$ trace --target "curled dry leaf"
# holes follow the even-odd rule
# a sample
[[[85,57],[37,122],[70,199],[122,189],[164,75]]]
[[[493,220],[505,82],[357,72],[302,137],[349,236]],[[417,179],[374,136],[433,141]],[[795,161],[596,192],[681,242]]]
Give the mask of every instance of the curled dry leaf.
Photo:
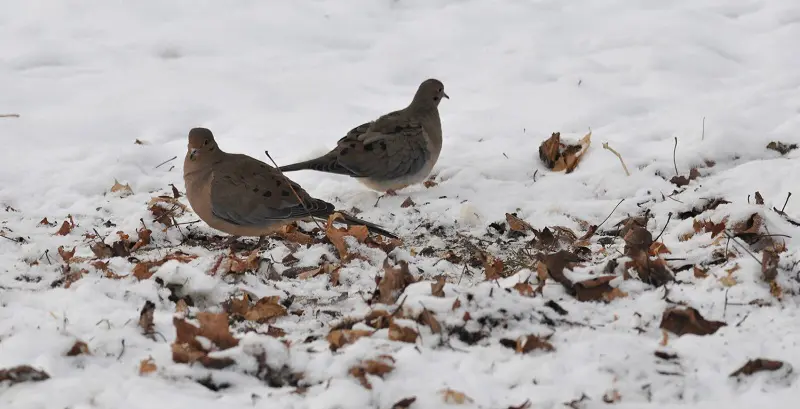
[[[667,310],[663,313],[660,328],[668,331],[680,336],[687,334],[702,335],[708,335],[713,334],[722,327],[728,325],[720,321],[709,321],[703,318],[697,310],[691,307],[685,308],[672,308]]]
[[[249,294],[244,294],[243,299],[231,299],[229,309],[232,315],[241,317],[247,320],[261,323],[265,323],[276,318],[288,315],[286,308],[279,303],[279,297],[275,296],[263,297],[252,305]]]
[[[440,276],[435,277],[435,282],[431,284],[431,294],[436,297],[445,297],[444,289],[445,283],[445,277],[442,275],[438,275]]]
[[[696,265],[693,268],[693,274],[695,278],[701,278],[699,279],[706,278],[708,275],[708,271],[707,269],[703,269]]]
[[[200,324],[199,328],[185,320],[177,317],[173,317],[173,323],[176,328],[176,339],[172,345],[173,361],[180,363],[186,363],[199,362],[206,367],[220,369],[232,365],[234,361],[228,358],[216,358],[208,356],[209,352],[196,338],[198,336],[206,338],[218,348],[224,350],[238,345],[238,341],[230,332],[228,324],[228,314],[224,313],[219,314],[204,312],[199,312],[196,317]]]
[[[68,234],[72,231],[72,229],[74,226],[74,224],[70,224],[70,222],[65,220],[62,224],[58,231],[54,234],[64,236]]]
[[[515,351],[518,353],[526,354],[535,350],[543,350],[548,352],[556,350],[555,349],[552,344],[546,341],[535,335],[530,335],[517,339]]]
[[[409,397],[402,399],[394,404],[395,405],[392,405],[391,409],[410,409],[410,406],[416,401],[416,397]]]
[[[374,248],[379,248],[383,251],[388,254],[403,243],[401,239],[387,238],[383,236],[377,235],[375,236],[368,236],[364,243],[369,247]]]
[[[770,371],[776,371],[784,367],[785,363],[780,361],[758,358],[760,359],[750,360],[744,365],[729,375],[731,377],[739,377],[743,375],[749,376],[759,372]]]
[[[314,239],[309,235],[300,231],[297,226],[296,222],[295,222],[285,225],[278,231],[277,235],[287,241],[299,244],[306,245],[310,245],[314,243]]]
[[[69,263],[69,262],[73,257],[76,251],[76,246],[75,248],[74,246],[72,250],[66,250],[63,246],[59,246],[58,249],[58,253],[65,262]]]
[[[332,351],[335,351],[342,347],[353,343],[362,337],[368,337],[372,335],[372,331],[360,330],[333,330],[328,334],[326,338]]]
[[[528,297],[533,297],[535,294],[534,288],[528,283],[526,282],[519,282],[512,287],[518,291],[520,295]]]
[[[46,380],[51,377],[44,371],[37,369],[27,365],[23,365],[5,369],[0,369],[0,383],[9,382],[10,385],[26,382],[38,382]]]
[[[530,231],[534,230],[530,224],[519,218],[515,215],[510,213],[505,214],[506,221],[509,225],[509,228],[513,231],[521,232]]]
[[[459,404],[472,403],[475,401],[465,394],[461,392],[448,388],[439,391],[445,403],[452,404]]]
[[[238,274],[257,270],[261,260],[259,253],[259,249],[254,249],[243,258],[237,256],[232,250],[227,258],[227,272]]]
[[[152,231],[149,229],[143,228],[137,231],[138,235],[138,239],[131,249],[131,251],[135,251],[149,244],[150,244]]]
[[[617,293],[613,295],[609,295],[616,289],[610,286],[610,282],[618,277],[612,275],[610,276],[602,276],[591,279],[578,282],[574,284],[575,298],[581,301],[599,301],[603,300],[608,301],[607,297],[619,298],[624,293],[617,289]]]
[[[415,204],[411,198],[412,197],[409,197],[405,199],[401,205],[401,208],[406,208],[415,206]]]
[[[632,259],[625,263],[625,269],[633,268],[638,274],[640,280],[648,284],[659,286],[675,279],[666,267],[666,263],[662,258],[650,259],[650,248],[653,243],[652,234],[644,228],[638,225],[631,225],[624,237],[625,243],[624,254]]]
[[[144,335],[152,339],[155,333],[154,324],[154,313],[156,307],[154,303],[148,300],[145,303],[140,312],[139,325],[142,330]]]
[[[577,166],[579,162],[591,144],[591,138],[592,132],[590,131],[576,145],[568,145],[561,143],[561,139],[560,132],[555,132],[539,146],[539,154],[540,158],[547,168],[557,172],[564,170],[570,174]]]
[[[147,359],[140,361],[139,371],[139,375],[143,375],[151,373],[157,371],[157,366],[154,361],[152,357],[148,357]]]
[[[431,329],[432,333],[438,334],[442,332],[442,326],[435,317],[434,313],[429,310],[425,309],[420,315],[417,321],[422,324],[427,326]]]
[[[345,220],[341,213],[335,211],[328,219],[326,227],[326,235],[339,253],[340,259],[344,262],[350,260],[355,256],[349,252],[349,248],[344,237],[350,236],[354,237],[359,243],[364,243],[368,235],[368,230],[366,226],[360,225],[356,225],[345,228],[336,228],[333,224],[335,220],[340,219]]]
[[[418,336],[417,331],[412,328],[398,325],[392,320],[390,323],[388,333],[388,337],[390,340],[410,343],[415,343]]]
[[[502,278],[502,274],[504,269],[504,264],[501,259],[487,253],[483,263],[485,273],[485,277],[487,281],[492,280],[496,280]]]
[[[363,360],[360,364],[353,367],[349,370],[350,375],[358,379],[362,386],[367,389],[372,389],[372,386],[365,375],[371,375],[383,378],[385,375],[394,370],[394,366],[391,364],[382,360],[370,360]]]
[[[388,262],[388,258],[385,258],[383,267],[384,269],[384,274],[378,285],[378,302],[386,304],[391,304],[395,303],[406,287],[416,281],[409,271],[406,261],[400,261],[398,269],[391,267]]]
[[[66,356],[90,355],[90,352],[88,346],[85,342],[80,341],[76,341],[71,348],[67,351]]]
[[[129,184],[124,185],[115,179],[115,184],[111,187],[110,191],[119,195],[119,197],[124,197],[129,196],[133,194],[133,192]]]

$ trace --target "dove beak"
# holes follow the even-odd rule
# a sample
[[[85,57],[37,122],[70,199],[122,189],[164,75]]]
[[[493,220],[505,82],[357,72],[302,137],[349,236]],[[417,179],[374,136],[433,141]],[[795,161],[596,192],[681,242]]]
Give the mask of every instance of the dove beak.
[[[443,97],[449,99],[451,98],[447,95],[447,94],[443,92]]]
[[[192,161],[196,160],[198,149],[194,148],[196,149],[190,149],[189,155],[189,159]]]

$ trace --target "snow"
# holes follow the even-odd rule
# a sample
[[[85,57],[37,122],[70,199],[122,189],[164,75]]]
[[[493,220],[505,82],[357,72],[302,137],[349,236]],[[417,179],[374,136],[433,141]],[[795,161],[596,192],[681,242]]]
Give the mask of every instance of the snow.
[[[507,408],[529,401],[533,408],[559,408],[586,395],[581,407],[656,408],[787,407],[800,393],[793,375],[757,374],[738,384],[727,376],[750,359],[767,358],[800,367],[800,324],[797,229],[771,208],[781,209],[800,172],[797,150],[783,156],[764,148],[772,140],[798,144],[800,127],[800,4],[791,0],[561,1],[356,0],[271,2],[159,1],[0,2],[0,114],[20,113],[20,118],[0,118],[0,228],[7,237],[24,237],[26,242],[0,241],[0,369],[29,365],[49,373],[50,380],[0,386],[0,408],[389,408],[403,398],[416,397],[411,409],[444,407],[441,391],[448,388],[470,396],[463,407]],[[343,317],[364,317],[384,255],[357,245],[367,257],[341,267],[339,286],[331,286],[325,274],[309,279],[267,280],[264,269],[237,277],[208,274],[222,250],[178,245],[183,235],[176,229],[157,229],[146,204],[153,196],[183,189],[182,162],[188,129],[209,126],[224,149],[286,164],[324,152],[349,129],[407,103],[420,81],[432,77],[442,80],[451,98],[440,105],[445,144],[435,170],[437,187],[414,186],[384,199],[349,178],[307,171],[288,175],[314,195],[399,233],[407,243],[390,254],[393,260],[407,260],[412,274],[425,280],[408,286],[403,294],[408,312],[433,311],[444,326],[463,325],[463,313],[505,321],[472,346],[453,336],[447,344],[421,324],[417,345],[387,340],[385,329],[332,353],[324,336]],[[761,278],[761,265],[731,242],[737,258],[711,268],[706,279],[682,270],[668,290],[621,278],[611,283],[629,294],[609,303],[579,302],[550,280],[537,297],[524,297],[510,287],[536,273],[526,270],[498,281],[483,281],[481,267],[462,274],[463,266],[438,260],[458,236],[494,242],[489,225],[512,211],[536,228],[564,226],[584,234],[579,220],[598,225],[624,197],[604,228],[649,208],[653,218],[646,228],[656,236],[667,224],[661,240],[683,264],[709,262],[713,250],[727,247],[704,232],[682,242],[679,237],[693,231],[692,220],[674,217],[715,197],[731,201],[701,215],[703,220],[736,222],[760,213],[771,234],[788,235],[776,282],[785,290],[779,301]],[[178,285],[196,302],[192,310],[218,312],[233,293],[296,298],[294,308],[305,313],[276,320],[290,346],[264,334],[238,332],[240,346],[213,354],[235,358],[236,366],[221,370],[172,362],[174,301],[156,278]],[[98,231],[110,245],[121,230],[135,237],[143,222],[153,229],[153,244],[137,258],[152,259],[178,249],[200,257],[188,263],[169,261],[148,280],[111,279],[84,263],[89,273],[69,286],[51,284],[62,276],[58,247],[76,248],[76,257],[93,257],[84,235]],[[538,145],[554,131],[573,141],[592,129],[592,145],[573,174],[550,173],[538,158]],[[707,318],[729,324],[711,336],[672,335],[662,347],[661,315],[673,302],[687,303]],[[304,267],[338,259],[334,247],[320,244],[294,251],[273,241],[262,256],[279,262],[291,252]],[[290,386],[272,387],[254,375],[261,350],[270,366],[303,374],[310,387],[302,394]],[[353,365],[390,354],[396,368],[382,379],[368,374],[371,391],[347,372]],[[498,342],[531,334],[549,337],[556,351],[518,354]],[[137,321],[146,300],[156,303],[154,340],[143,337]],[[675,167],[684,175],[697,166],[702,176],[673,197]],[[77,225],[68,236],[53,235],[58,228],[38,225],[42,217],[60,225],[70,214]],[[568,274],[573,278],[601,271],[606,260],[596,254],[595,262]],[[430,295],[430,284],[439,273],[447,277],[444,299]],[[108,264],[117,275],[128,275],[135,264],[117,257]],[[122,198],[108,192],[115,180],[129,184],[135,194]],[[77,339],[87,343],[92,355],[64,356]],[[784,210],[792,220],[800,219],[800,200],[790,199]],[[476,241],[491,253],[508,257],[506,245]],[[632,175],[626,176],[617,158],[601,146],[604,141],[621,154]],[[152,356],[157,371],[140,376],[139,363]],[[728,287],[717,280],[736,264],[735,285]],[[197,381],[208,378],[227,387],[214,392]],[[653,355],[656,350],[678,354],[679,360],[663,361]],[[216,233],[201,223],[183,227],[205,235]],[[569,312],[562,317],[546,306],[552,299]],[[620,393],[618,403],[603,403],[610,390]],[[442,225],[448,240],[426,234]],[[754,203],[756,190],[766,199],[763,207]],[[417,206],[399,207],[409,195]],[[466,329],[482,329],[473,319]],[[190,212],[178,221],[196,220]],[[623,250],[619,241],[608,253]]]

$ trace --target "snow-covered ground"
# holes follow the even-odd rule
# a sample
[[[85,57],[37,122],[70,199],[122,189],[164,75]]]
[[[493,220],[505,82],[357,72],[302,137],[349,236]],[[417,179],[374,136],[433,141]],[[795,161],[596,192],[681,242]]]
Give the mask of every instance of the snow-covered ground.
[[[708,408],[795,407],[800,387],[789,366],[800,367],[800,226],[800,198],[786,199],[800,173],[797,149],[784,155],[765,148],[771,140],[798,144],[800,124],[800,3],[794,0],[537,0],[475,0],[113,1],[0,1],[0,113],[21,116],[0,118],[0,236],[0,321],[0,379],[24,364],[49,374],[49,380],[0,384],[1,408],[438,408],[447,405],[484,408]],[[445,142],[432,187],[414,186],[377,202],[378,194],[345,177],[303,171],[288,175],[314,195],[399,233],[405,243],[388,253],[390,266],[406,260],[415,281],[388,303],[371,302],[387,253],[361,244],[352,247],[363,256],[328,274],[341,261],[332,244],[299,245],[289,240],[271,240],[256,271],[226,274],[228,252],[202,241],[215,232],[200,222],[170,228],[156,221],[147,204],[153,197],[183,190],[182,165],[188,129],[202,125],[214,131],[223,149],[286,164],[326,151],[351,128],[408,103],[419,82],[432,76],[443,81],[450,98],[440,106]],[[239,345],[209,355],[233,359],[223,370],[174,362],[175,327],[208,313],[231,311],[229,300],[246,293],[253,299],[276,295],[289,313],[263,323],[233,318],[230,329]],[[648,212],[647,228],[672,254],[660,254],[677,279],[659,288],[642,282],[625,265],[624,238],[608,234],[619,221]],[[579,301],[551,278],[533,295],[520,282],[541,286],[535,256],[560,249],[583,251],[584,262],[566,275],[574,281],[612,273],[612,301]],[[539,146],[553,131],[575,141],[591,129],[593,143],[573,173],[550,172],[539,159]],[[612,214],[589,242],[542,249],[531,232],[509,234],[505,213],[514,213],[538,231],[563,225],[580,236]],[[665,310],[692,306],[706,319],[728,324],[711,335],[679,335],[659,328]],[[147,227],[153,239],[130,255],[98,262],[90,247],[121,240],[118,231],[135,243]],[[725,234],[784,243],[774,280],[762,276],[762,246],[727,240]],[[504,261],[506,278],[486,281],[475,247]],[[749,360],[760,358],[785,362],[779,371],[728,377]],[[153,265],[151,278],[134,278],[135,267],[179,251],[200,257]],[[338,330],[367,330],[370,334],[332,351]],[[152,336],[144,336],[139,314],[147,300],[155,304]],[[528,334],[548,339],[553,348],[518,352]],[[725,219],[725,233],[692,233],[694,224]],[[679,188],[668,180],[697,166],[701,177]],[[194,344],[222,349],[216,335],[205,334]],[[385,309],[395,317],[344,324]],[[289,274],[327,261],[331,267],[317,274]],[[444,275],[444,297],[433,296],[430,284]],[[109,192],[116,180],[131,187],[132,196]],[[621,154],[632,175],[628,176],[604,142]],[[764,221],[751,230],[740,224],[754,214]],[[76,225],[65,235],[55,234],[70,215]],[[398,328],[406,326],[420,334],[412,343]],[[176,218],[181,224],[197,220],[190,210]],[[730,202],[702,211],[713,198]],[[438,331],[422,314],[435,315]],[[602,272],[613,258],[619,267]],[[416,205],[400,207],[409,196]]]

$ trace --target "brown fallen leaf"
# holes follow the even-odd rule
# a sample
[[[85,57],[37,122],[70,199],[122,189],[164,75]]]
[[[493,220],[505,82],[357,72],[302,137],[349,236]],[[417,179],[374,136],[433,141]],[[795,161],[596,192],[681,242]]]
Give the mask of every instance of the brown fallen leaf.
[[[438,185],[439,184],[432,179],[429,179],[423,182],[423,186],[426,188],[429,188],[434,187]]]
[[[139,280],[146,280],[150,278],[155,272],[150,269],[156,265],[151,262],[139,262],[133,267],[132,274]]]
[[[129,184],[124,185],[115,179],[115,184],[111,187],[110,191],[119,195],[119,197],[124,197],[129,196],[133,194],[133,192]]]
[[[771,141],[765,148],[778,152],[782,155],[789,153],[789,152],[798,148],[798,144],[788,144],[778,141]]]
[[[76,341],[71,348],[67,351],[66,356],[90,355],[90,352],[88,346],[85,342],[80,341]]]
[[[699,279],[706,278],[708,275],[708,271],[707,269],[703,269],[696,265],[693,268],[693,274],[695,278],[701,278]]]
[[[368,236],[364,243],[369,247],[374,248],[379,248],[383,251],[388,254],[403,243],[401,239],[387,238],[383,236],[378,235],[374,236]]]
[[[670,179],[670,182],[674,184],[679,187],[682,187],[690,184],[690,182],[700,177],[699,169],[693,167],[690,171],[689,176],[675,176]]]
[[[625,264],[626,270],[632,268],[636,271],[641,281],[656,286],[664,285],[674,279],[664,260],[660,258],[651,259],[650,254],[650,248],[653,243],[652,234],[645,228],[638,225],[631,225],[624,237],[625,243],[624,254],[632,259]]]
[[[45,217],[37,224],[42,225],[43,225],[52,227],[56,225],[56,223],[52,223],[52,225],[46,217]]]
[[[354,258],[354,254],[351,254],[347,243],[345,237],[350,236],[354,237],[359,243],[364,243],[369,234],[366,226],[360,225],[349,226],[346,228],[336,228],[333,224],[335,220],[340,219],[344,220],[344,217],[338,212],[334,212],[328,219],[326,227],[326,235],[339,253],[340,259],[344,262],[348,261]]]
[[[518,291],[520,295],[528,297],[533,297],[535,294],[534,288],[528,283],[526,282],[519,282],[512,287]]]
[[[487,255],[483,262],[485,275],[485,279],[488,281],[495,280],[502,278],[502,274],[504,269],[504,264],[501,259],[491,255]]]
[[[148,358],[141,361],[140,362],[139,371],[139,375],[143,375],[157,371],[157,367],[152,357],[148,357]]]
[[[691,307],[685,308],[672,308],[668,309],[663,313],[660,328],[668,331],[680,336],[687,334],[702,335],[708,335],[713,334],[722,327],[728,325],[720,321],[708,321],[702,317],[697,310]]]
[[[442,326],[435,317],[434,313],[429,310],[425,309],[420,315],[417,321],[422,324],[428,326],[434,334],[438,334],[442,332]]]
[[[438,391],[442,396],[445,403],[452,404],[459,404],[472,403],[475,401],[465,394],[461,392],[448,388]]]
[[[148,300],[143,306],[140,312],[139,322],[139,326],[142,330],[144,335],[149,338],[154,339],[155,330],[154,327],[154,313],[156,307],[154,303]]]
[[[394,366],[382,360],[370,360],[363,360],[359,365],[350,368],[349,374],[359,380],[362,386],[367,389],[372,389],[372,386],[365,376],[367,375],[371,375],[383,378],[385,375],[394,370]]]
[[[65,262],[69,263],[69,262],[73,257],[76,251],[76,246],[75,248],[74,246],[72,250],[66,250],[63,246],[59,246],[57,252],[58,250],[58,253]]]
[[[416,281],[409,271],[406,261],[399,261],[399,267],[394,268],[389,265],[387,257],[384,261],[383,270],[384,268],[384,274],[378,285],[378,302],[385,304],[391,304],[395,303],[406,287]]]
[[[0,383],[7,382],[11,385],[26,382],[37,382],[44,381],[50,378],[49,374],[43,371],[27,365],[23,365],[5,369],[0,369]]]
[[[313,237],[298,230],[296,222],[294,222],[283,226],[278,232],[277,235],[287,241],[303,245],[310,245],[314,243]]]
[[[110,258],[114,256],[114,252],[112,248],[108,245],[101,241],[98,241],[90,246],[90,248],[96,257],[100,259],[105,259]]]
[[[532,226],[523,220],[519,218],[515,215],[510,213],[505,214],[506,221],[509,225],[509,228],[513,231],[521,232],[530,231],[534,230]]]
[[[58,231],[54,234],[64,236],[70,233],[73,227],[69,222],[65,220],[62,224]]]
[[[567,145],[562,143],[560,137],[560,132],[555,132],[546,140],[540,145],[539,152],[540,158],[547,168],[557,172],[564,170],[569,174],[575,169],[590,145],[592,132],[591,131],[579,140],[578,144],[572,145]]]
[[[435,277],[436,282],[431,283],[431,294],[436,297],[445,297],[444,289],[445,283],[445,277],[442,275],[438,275],[440,276]]]
[[[368,337],[372,335],[372,331],[360,330],[333,330],[327,335],[326,339],[328,340],[331,351],[335,351],[342,347],[353,343],[362,337]]]
[[[759,358],[760,359],[750,360],[744,365],[729,375],[729,377],[738,377],[744,375],[749,376],[759,372],[768,371],[776,371],[782,368],[785,364],[784,362]]]
[[[517,353],[527,354],[528,353],[535,350],[543,350],[548,352],[556,350],[555,349],[552,344],[546,341],[535,335],[529,335],[524,337],[520,337],[516,342],[516,347],[515,349]]]
[[[279,304],[279,299],[278,296],[262,297],[243,315],[246,320],[264,323],[275,318],[288,315],[286,308]]]
[[[661,254],[671,254],[671,251],[666,247],[664,243],[655,241],[657,242],[652,242],[652,243],[649,248],[649,255],[653,256],[657,256]]]
[[[609,282],[617,278],[617,276],[610,275],[606,276],[602,276],[574,283],[573,287],[575,291],[575,298],[581,301],[598,301],[605,300],[605,295],[612,292],[615,288],[610,286]]]
[[[172,345],[173,359],[176,363],[187,363],[200,362],[204,367],[219,369],[232,365],[234,361],[229,358],[216,358],[208,356],[209,351],[195,337],[200,336],[210,340],[216,347],[223,350],[231,348],[238,345],[238,341],[230,332],[228,325],[228,313],[217,313],[199,312],[196,317],[200,324],[199,328],[179,317],[173,317],[173,323],[176,329],[176,339]]]
[[[397,341],[411,343],[415,343],[418,335],[417,331],[412,328],[398,325],[391,320],[388,332],[388,338],[393,341]]]
[[[135,251],[149,244],[150,244],[152,231],[149,229],[144,228],[137,230],[138,236],[138,240],[133,246],[130,251]]]
[[[392,405],[391,409],[409,409],[412,404],[416,401],[416,397],[409,397],[407,398],[402,399],[393,405]]]
[[[401,208],[406,208],[415,206],[415,204],[411,197],[407,197],[403,202],[402,201]]]
[[[457,298],[453,303],[451,310],[454,311],[460,308],[461,306],[461,302],[459,298]]]
[[[261,257],[259,255],[259,249],[254,249],[249,253],[245,253],[247,257],[239,257],[231,250],[226,260],[227,271],[231,273],[238,274],[257,270],[261,261]]]

